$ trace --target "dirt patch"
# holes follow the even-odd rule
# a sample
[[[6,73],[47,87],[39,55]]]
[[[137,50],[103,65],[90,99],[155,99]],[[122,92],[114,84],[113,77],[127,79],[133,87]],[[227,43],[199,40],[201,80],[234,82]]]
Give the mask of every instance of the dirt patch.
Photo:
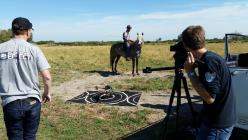
[[[108,84],[114,81],[122,80],[127,79],[131,79],[133,78],[131,74],[130,73],[126,73],[119,75],[112,75],[105,77],[98,73],[94,73],[92,74],[85,74],[82,79],[78,79],[70,81],[63,83],[58,86],[53,87],[52,93],[54,94],[52,95],[58,96],[65,100],[71,99],[72,98],[76,96],[81,94],[82,92],[90,90],[96,90],[96,87],[103,87]],[[169,73],[163,72],[154,72],[150,74],[143,74],[143,73],[135,77],[143,77],[147,78],[158,77],[164,77],[168,75],[169,75]]]
[[[86,91],[91,90],[96,90],[96,87],[103,87],[108,84],[114,81],[129,79],[133,78],[131,74],[132,73],[126,73],[119,75],[111,75],[105,76],[104,77],[102,73],[92,73],[88,74],[85,74],[82,79],[79,79],[66,82],[54,87],[53,88],[52,92],[54,96],[57,96],[61,98],[65,101],[77,96]],[[170,96],[171,90],[170,90],[165,91],[145,92],[142,92],[142,94],[138,104],[136,107],[117,107],[123,111],[127,111],[141,109],[150,109],[156,112],[156,114],[152,114],[149,118],[149,122],[153,122],[159,120],[165,116],[165,110],[169,103]],[[160,77],[165,77],[169,75],[173,75],[172,73],[166,72],[162,71],[164,72],[154,72],[150,74],[145,74],[141,73],[140,75],[135,77],[149,78]],[[182,99],[182,104],[187,102],[186,99]],[[190,91],[192,95],[196,95],[195,91]],[[184,91],[182,91],[182,96],[185,96]],[[176,102],[176,97],[174,100],[174,105]]]

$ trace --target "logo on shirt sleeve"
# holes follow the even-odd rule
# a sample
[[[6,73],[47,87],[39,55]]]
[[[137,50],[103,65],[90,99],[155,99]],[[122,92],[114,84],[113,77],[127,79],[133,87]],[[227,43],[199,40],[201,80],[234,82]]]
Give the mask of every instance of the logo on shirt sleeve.
[[[216,73],[215,72],[211,73],[210,72],[206,72],[205,74],[205,78],[207,82],[212,82],[216,77]]]

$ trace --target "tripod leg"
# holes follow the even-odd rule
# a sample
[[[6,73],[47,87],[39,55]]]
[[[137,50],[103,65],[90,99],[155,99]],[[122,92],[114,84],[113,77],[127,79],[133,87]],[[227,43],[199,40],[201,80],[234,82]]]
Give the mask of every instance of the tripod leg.
[[[178,125],[179,115],[180,117],[179,113],[181,102],[181,81],[180,78],[177,82],[177,90],[176,88],[177,94],[177,100],[176,115],[176,134],[178,131]]]
[[[195,115],[195,111],[194,111],[191,99],[189,92],[188,85],[187,87],[187,82],[185,77],[182,77],[184,87],[187,100],[189,104],[189,105],[192,115],[194,123],[195,123],[196,120]]]
[[[162,139],[166,140],[167,127],[169,119],[171,112],[173,101],[174,100],[175,92],[177,88],[177,79],[175,79],[174,82],[170,98],[169,103],[168,109],[167,110],[167,114],[164,120],[165,123],[164,124],[165,129],[164,127],[164,132],[162,136],[163,136]]]

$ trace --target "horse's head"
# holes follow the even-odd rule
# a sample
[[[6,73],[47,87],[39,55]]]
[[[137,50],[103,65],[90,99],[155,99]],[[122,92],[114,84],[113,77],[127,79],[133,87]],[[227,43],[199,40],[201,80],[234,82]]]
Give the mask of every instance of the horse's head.
[[[138,32],[137,34],[137,38],[133,45],[134,46],[133,49],[135,53],[134,54],[139,57],[141,53],[142,46],[144,43],[144,38],[143,37],[144,33],[141,34],[141,36]]]
[[[136,44],[137,45],[141,47],[142,47],[142,46],[144,43],[144,36],[143,38],[144,34],[143,32],[141,35],[138,33],[137,34],[137,38],[135,42]]]

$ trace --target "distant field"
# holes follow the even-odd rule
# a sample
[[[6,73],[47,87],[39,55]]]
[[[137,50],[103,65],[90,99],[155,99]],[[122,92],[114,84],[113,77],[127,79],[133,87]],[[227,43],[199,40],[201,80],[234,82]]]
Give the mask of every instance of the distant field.
[[[111,71],[110,65],[109,54],[110,46],[69,46],[71,47],[65,46],[55,46],[51,47],[47,46],[41,46],[42,49],[46,55],[52,67],[52,72],[55,82],[58,83],[74,78],[74,73],[82,73],[94,71]],[[145,45],[142,51],[142,55],[140,61],[140,69],[149,66],[169,66],[173,64],[172,59],[173,53],[169,52],[169,44],[165,44],[163,45]],[[120,72],[131,71],[131,62],[127,62],[123,59],[121,59],[118,65],[118,69]]]
[[[50,47],[50,46],[43,45],[41,47],[45,54],[48,60],[52,67],[51,71],[54,79],[54,82],[58,84],[59,83],[69,80],[73,78],[78,78],[82,73],[96,71],[111,71],[109,60],[109,52],[110,46],[54,46]],[[163,44],[155,45],[145,44],[142,50],[142,54],[139,67],[141,71],[141,69],[147,66],[157,67],[166,66],[172,66],[174,63],[173,57],[173,52],[170,52],[169,49],[171,44]],[[223,55],[224,53],[224,43],[210,43],[206,45],[208,49],[218,53],[218,54]],[[248,49],[248,43],[234,43],[230,45],[231,51],[238,52],[241,50],[245,50],[248,52],[247,47]],[[118,70],[121,72],[131,71],[131,62],[127,62],[122,58],[119,63]]]
[[[56,98],[55,101],[50,104],[43,106],[42,111],[41,123],[38,135],[38,139],[45,140],[74,140],[81,139],[90,140],[115,139],[128,133],[136,130],[151,123],[149,119],[150,115],[157,114],[157,112],[146,109],[132,108],[127,111],[123,111],[118,108],[99,105],[77,105],[65,104],[63,100]],[[45,54],[52,68],[51,71],[55,85],[74,79],[79,79],[86,74],[90,74],[95,71],[110,71],[109,56],[109,52],[110,46],[51,46],[43,45],[41,48]],[[147,66],[157,67],[166,66],[171,66],[174,64],[173,59],[173,52],[169,52],[170,44],[159,44],[157,45],[145,44],[142,50],[142,55],[140,61],[140,70]],[[119,89],[131,89],[145,91],[153,91],[169,89],[172,87],[172,78],[165,79],[161,78],[156,78],[146,79],[137,77],[137,78],[123,80],[113,83],[114,88]],[[207,44],[207,48],[221,55],[224,54],[224,43],[211,43]],[[230,45],[233,52],[248,52],[248,43],[234,43]],[[127,62],[123,59],[121,59],[118,66],[119,72],[124,72],[131,71],[131,62]],[[3,115],[0,108],[0,139],[6,139],[6,132],[3,121]]]

